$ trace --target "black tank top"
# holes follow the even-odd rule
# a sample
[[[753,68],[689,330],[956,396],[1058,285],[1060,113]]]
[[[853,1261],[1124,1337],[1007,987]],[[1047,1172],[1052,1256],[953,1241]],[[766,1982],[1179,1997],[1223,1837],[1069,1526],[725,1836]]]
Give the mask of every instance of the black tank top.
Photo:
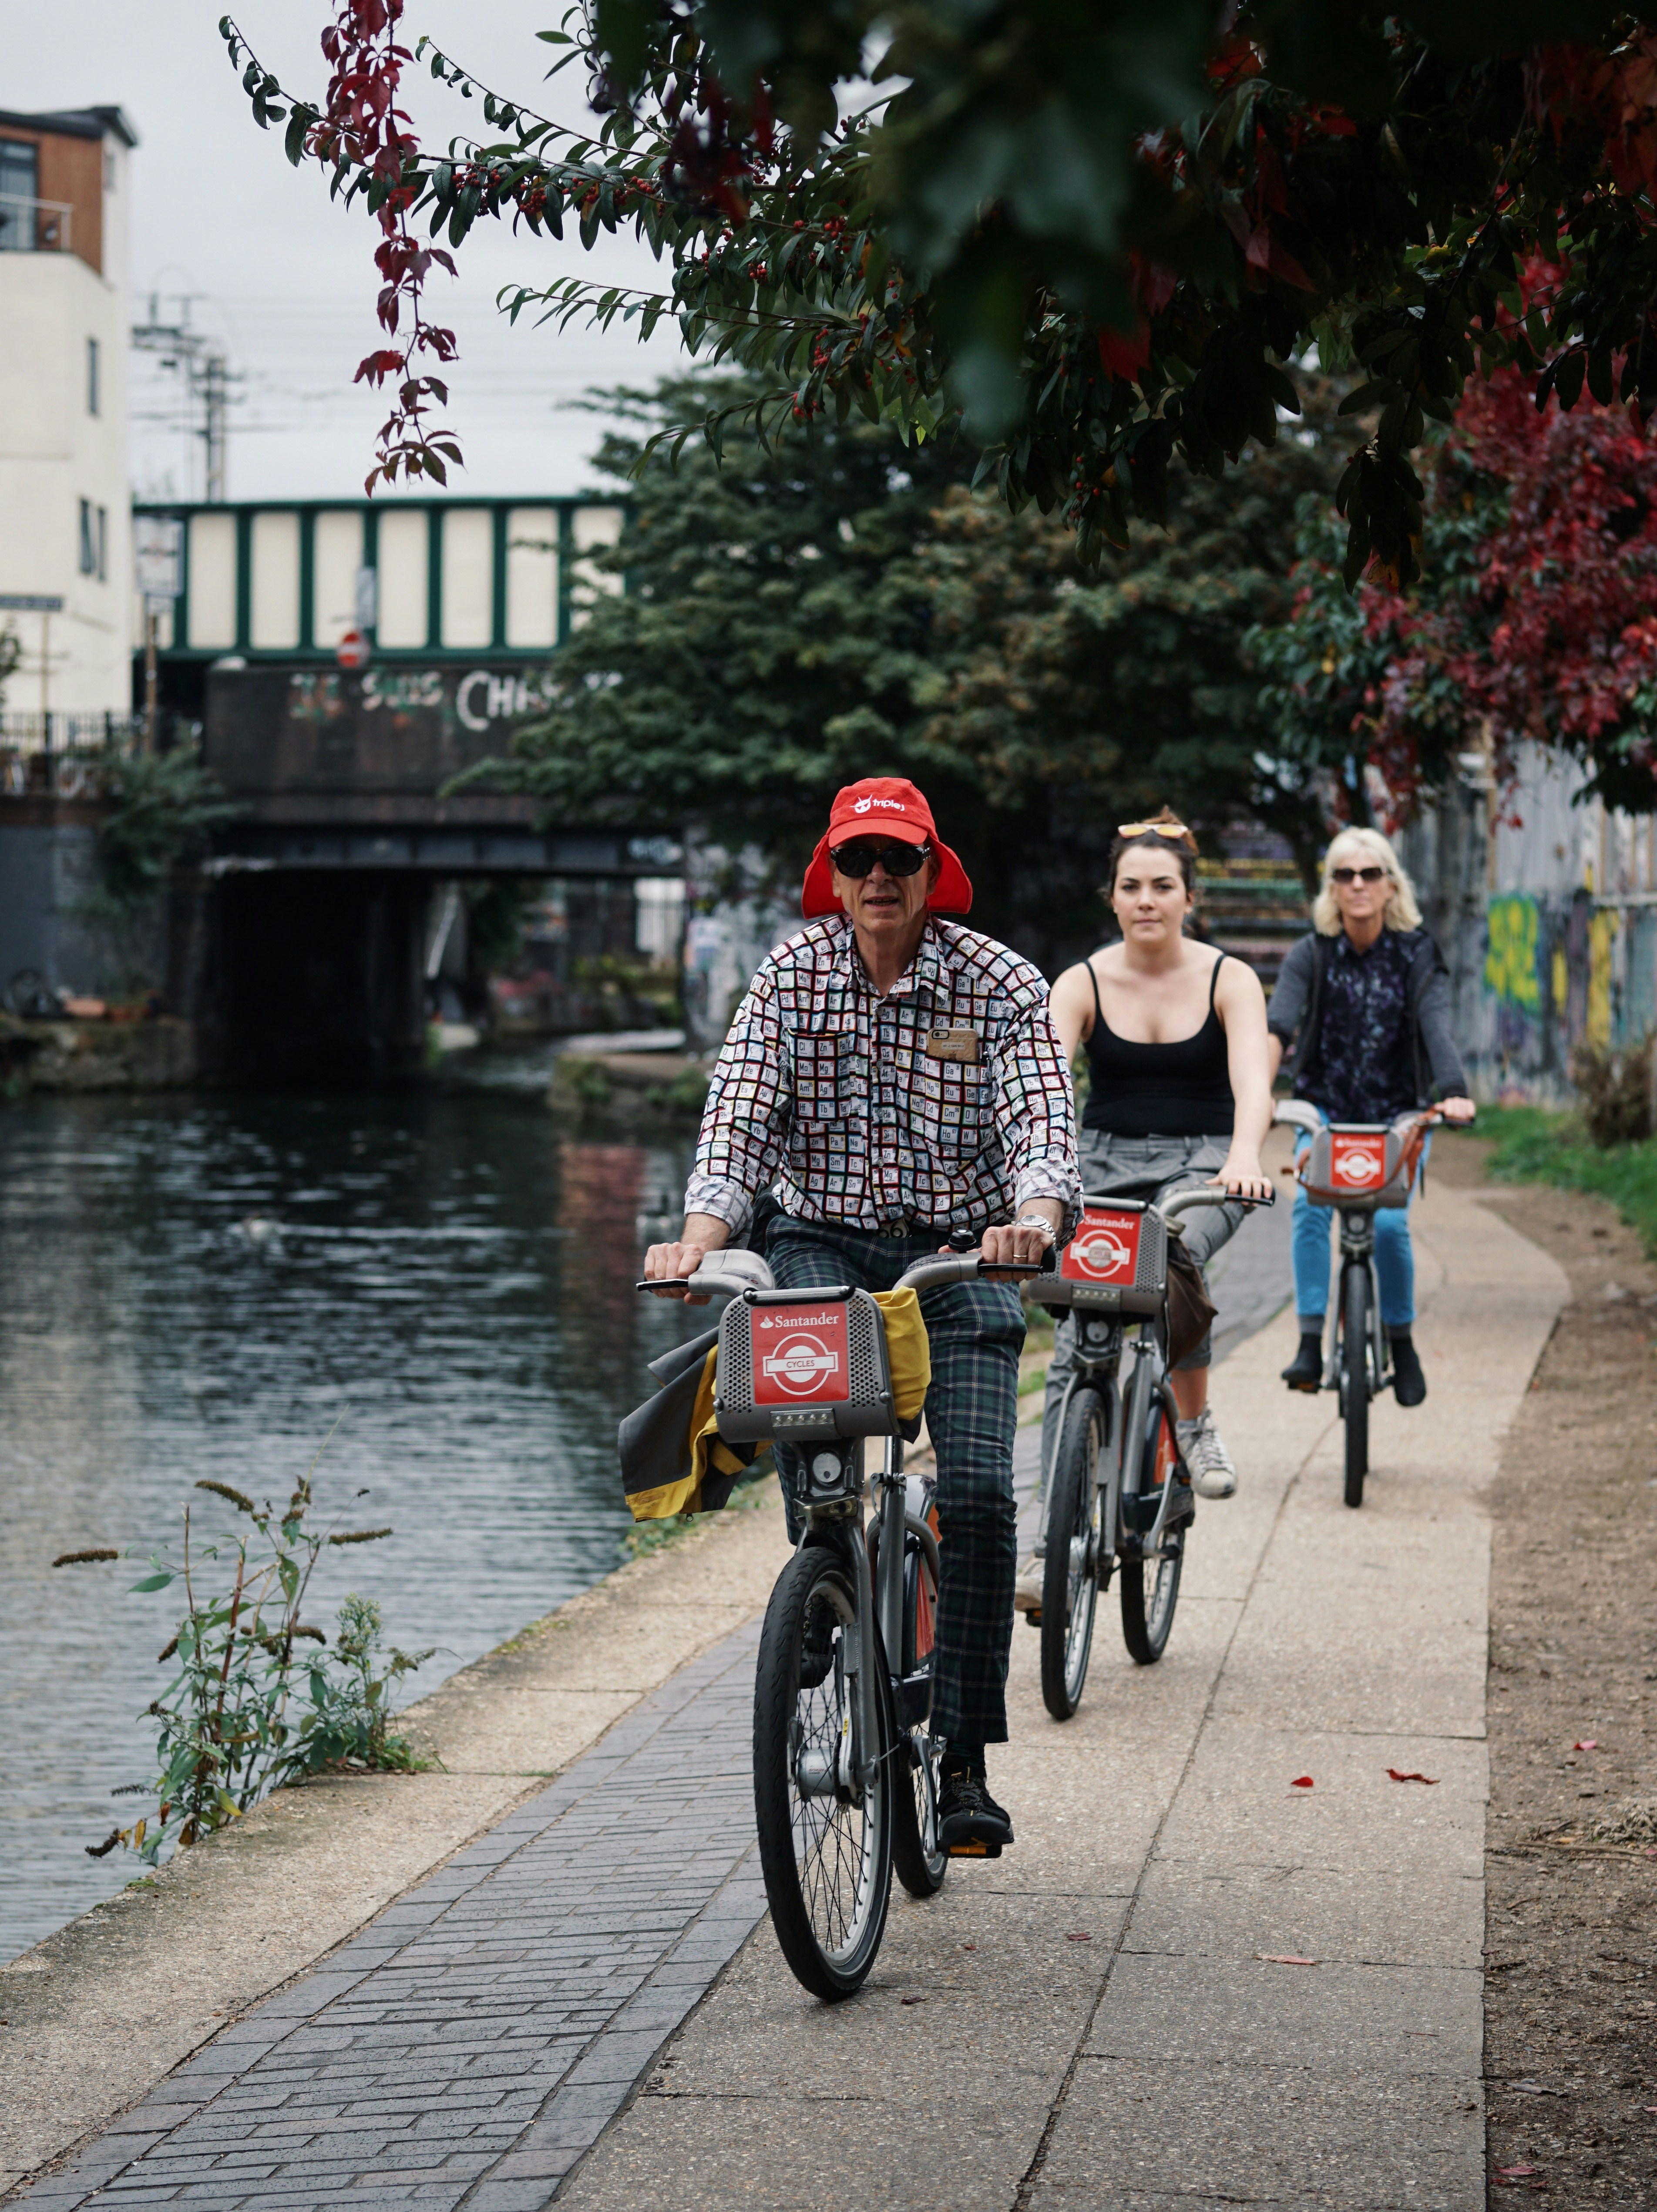
[[[1086,963],[1096,999],[1096,1022],[1085,1045],[1092,1080],[1082,1118],[1083,1127],[1126,1137],[1169,1136],[1231,1136],[1235,1124],[1225,1032],[1214,1005],[1218,969],[1227,956],[1222,953],[1213,965],[1207,1015],[1200,1029],[1188,1038],[1159,1045],[1118,1037],[1105,1021],[1096,975],[1090,959]]]

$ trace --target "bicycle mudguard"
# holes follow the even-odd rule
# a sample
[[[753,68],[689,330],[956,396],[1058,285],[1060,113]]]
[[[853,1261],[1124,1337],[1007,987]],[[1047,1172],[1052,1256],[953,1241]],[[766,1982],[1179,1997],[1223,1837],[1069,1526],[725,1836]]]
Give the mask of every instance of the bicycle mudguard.
[[[1313,1136],[1299,1178],[1311,1202],[1364,1211],[1405,1207],[1421,1147],[1420,1136],[1391,1125],[1340,1124],[1324,1127]]]
[[[1167,1229],[1161,1215],[1138,1200],[1098,1197],[1084,1200],[1081,1221],[1060,1256],[1057,1273],[1029,1285],[1031,1301],[1053,1311],[1073,1308],[1153,1317],[1162,1313],[1168,1279]]]

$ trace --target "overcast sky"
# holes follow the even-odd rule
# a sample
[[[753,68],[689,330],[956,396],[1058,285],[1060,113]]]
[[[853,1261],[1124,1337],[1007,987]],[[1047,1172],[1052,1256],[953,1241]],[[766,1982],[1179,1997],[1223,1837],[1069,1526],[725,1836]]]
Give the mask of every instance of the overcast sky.
[[[134,161],[134,319],[156,291],[163,320],[176,320],[185,295],[191,323],[221,338],[240,382],[230,438],[229,496],[349,496],[361,490],[385,401],[350,382],[357,362],[377,343],[373,225],[330,202],[320,168],[291,169],[277,130],[258,131],[215,28],[226,0],[0,0],[0,106],[20,112],[118,103],[141,139]],[[484,494],[558,493],[593,483],[587,462],[601,424],[576,404],[592,386],[649,382],[683,358],[671,325],[645,349],[620,325],[608,336],[508,327],[493,304],[501,285],[575,271],[652,286],[661,281],[657,264],[636,241],[605,240],[593,254],[486,224],[466,243],[458,282],[436,278],[432,312],[459,337],[450,418],[459,432],[468,465],[450,487]],[[408,0],[406,44],[425,33],[488,83],[574,125],[586,118],[578,69],[537,99],[550,51],[533,36],[562,15],[561,0]],[[176,380],[143,354],[135,359],[133,479],[141,495],[200,496],[200,452],[185,426]],[[326,81],[318,36],[334,12],[329,0],[240,0],[235,15],[252,48],[287,87],[319,100]],[[423,67],[404,79],[422,141],[437,145],[481,117],[477,106],[434,85]]]

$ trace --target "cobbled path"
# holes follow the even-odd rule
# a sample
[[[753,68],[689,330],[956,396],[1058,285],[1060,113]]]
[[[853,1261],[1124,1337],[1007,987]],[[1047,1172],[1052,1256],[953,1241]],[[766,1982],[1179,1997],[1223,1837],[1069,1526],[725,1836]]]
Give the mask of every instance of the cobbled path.
[[[750,1741],[756,1621],[681,1671],[558,1779],[403,1899],[322,1965],[228,2029],[63,2171],[39,2182],[22,2201],[33,2207],[213,2206],[216,2212],[416,2205],[481,2212],[537,2212],[628,2096],[634,2083],[752,1930],[764,1908],[754,1848]]]

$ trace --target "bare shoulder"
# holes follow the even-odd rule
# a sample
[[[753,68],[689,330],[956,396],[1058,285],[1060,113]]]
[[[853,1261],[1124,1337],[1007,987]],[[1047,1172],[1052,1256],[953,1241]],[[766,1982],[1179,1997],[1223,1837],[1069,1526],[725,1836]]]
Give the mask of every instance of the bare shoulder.
[[[1234,955],[1221,955],[1215,981],[1215,1006],[1223,1021],[1229,1013],[1246,1018],[1253,1012],[1264,1018],[1266,1006],[1265,994],[1258,975],[1247,962]]]

